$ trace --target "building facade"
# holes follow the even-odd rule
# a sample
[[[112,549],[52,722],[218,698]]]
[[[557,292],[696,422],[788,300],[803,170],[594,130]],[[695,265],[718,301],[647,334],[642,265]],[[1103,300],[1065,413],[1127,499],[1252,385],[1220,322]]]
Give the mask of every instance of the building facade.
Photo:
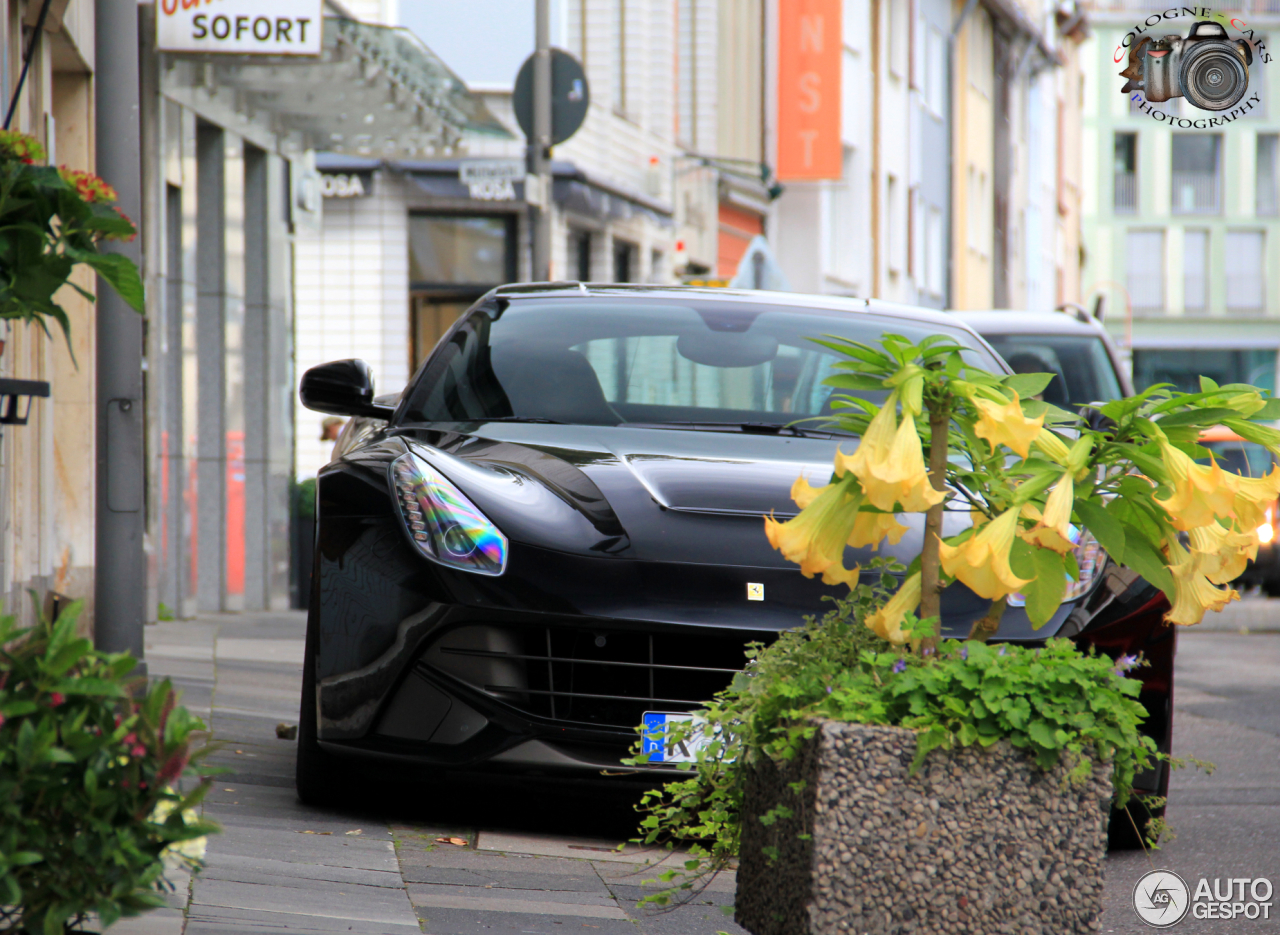
[[[952,307],[963,309],[997,308],[1047,310],[1080,300],[1080,165],[1078,156],[1081,118],[1079,44],[1089,33],[1088,21],[1078,3],[1057,4],[1028,0],[955,4],[951,34],[953,93],[951,256]]]
[[[142,7],[144,274],[148,288],[147,373],[147,539],[152,568],[150,605],[159,616],[288,607],[291,599],[291,509],[294,460],[295,341],[313,337],[296,323],[295,308],[323,278],[320,271],[294,261],[299,241],[309,243],[321,224],[324,179],[314,165],[316,146],[342,146],[409,158],[454,145],[466,130],[489,119],[482,106],[411,35],[361,22],[330,1],[316,19],[321,32],[319,56],[176,53],[155,47],[157,7]],[[364,331],[347,337],[342,358],[364,350]],[[362,245],[350,238],[344,246],[348,257]],[[370,293],[362,281],[354,284],[362,302]],[[350,266],[364,270],[363,253]]]
[[[839,66],[841,160],[838,171],[818,180],[792,180],[783,172],[786,191],[776,203],[771,231],[784,269],[796,290],[870,296],[932,307],[1048,309],[1079,298],[1079,161],[1072,147],[1078,146],[1080,113],[1078,43],[1088,32],[1087,20],[1077,5],[1013,0],[903,0],[851,0],[817,5],[839,19],[842,44]],[[787,123],[787,108],[807,109],[813,101],[775,67],[773,112],[779,125]],[[771,34],[786,43],[786,30],[776,25]],[[777,128],[772,129],[772,153],[778,158]],[[775,7],[775,17],[792,15],[784,5]]]
[[[763,233],[771,199],[763,152],[764,0],[676,0],[643,0],[560,0],[553,8],[553,43],[583,63],[591,102],[582,129],[552,152],[552,279],[623,282],[726,281],[733,276],[752,238]],[[468,131],[453,146],[414,158],[388,157],[357,146],[336,147],[318,156],[324,200],[321,225],[295,238],[297,365],[299,372],[329,359],[358,356],[372,365],[379,393],[397,393],[447,329],[473,301],[494,285],[529,278],[529,210],[524,181],[525,141],[514,114],[511,85],[473,88],[498,123]],[[324,417],[295,405],[297,476],[313,475],[330,456],[332,441],[322,440]],[[450,36],[434,33],[419,38],[429,46],[448,48]]]
[[[1233,11],[1225,17],[1231,37],[1242,36],[1255,44],[1247,97],[1234,114],[1199,112],[1181,97],[1152,105],[1139,92],[1121,93],[1128,49],[1121,44],[1126,34],[1159,12],[1147,5],[1125,0],[1094,10],[1095,36],[1082,47],[1085,64],[1084,159],[1087,180],[1083,214],[1087,260],[1084,269],[1085,292],[1106,297],[1110,311],[1106,322],[1118,339],[1132,349],[1135,386],[1168,381],[1185,390],[1197,390],[1200,373],[1222,382],[1248,382],[1274,391],[1280,328],[1280,206],[1277,200],[1277,141],[1280,137],[1280,115],[1272,103],[1280,76],[1275,63],[1266,63],[1259,44],[1275,34],[1280,18],[1272,4],[1229,4]],[[1145,27],[1152,33],[1186,35],[1194,19],[1179,15]]]
[[[86,600],[88,606],[80,621],[83,632],[92,632],[95,549],[94,305],[66,286],[55,296],[71,322],[69,345],[55,327],[48,336],[36,326],[6,321],[0,327],[0,378],[48,382],[50,397],[33,400],[26,425],[0,425],[0,587],[5,613],[18,613],[31,620],[34,609],[26,591]],[[38,35],[34,31],[40,4],[8,0],[0,5],[0,99],[14,110],[11,128],[37,137],[45,144],[49,164],[89,170],[94,169],[94,5],[92,0],[74,0],[54,7]],[[96,278],[82,267],[73,274],[73,282],[91,292],[97,288]],[[20,95],[15,96],[26,50],[31,49],[31,65]]]

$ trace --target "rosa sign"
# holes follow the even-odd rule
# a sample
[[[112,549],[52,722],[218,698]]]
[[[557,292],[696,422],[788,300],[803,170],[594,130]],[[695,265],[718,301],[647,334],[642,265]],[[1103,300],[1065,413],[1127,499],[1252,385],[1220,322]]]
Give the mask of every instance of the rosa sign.
[[[187,52],[288,55],[320,55],[322,40],[322,0],[157,0],[157,46],[160,51]]]

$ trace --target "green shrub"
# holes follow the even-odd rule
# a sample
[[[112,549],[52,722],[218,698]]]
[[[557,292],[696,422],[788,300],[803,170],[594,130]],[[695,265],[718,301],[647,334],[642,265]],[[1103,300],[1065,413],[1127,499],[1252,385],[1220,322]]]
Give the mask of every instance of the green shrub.
[[[879,638],[861,622],[880,605],[897,583],[887,562],[876,560],[882,574],[878,585],[860,584],[825,617],[781,634],[772,645],[749,647],[747,668],[693,720],[667,729],[671,742],[702,734],[696,762],[680,765],[691,773],[645,795],[639,843],[665,845],[695,840],[686,861],[658,878],[675,886],[646,898],[662,905],[727,866],[738,853],[746,766],[764,756],[780,762],[794,757],[822,719],[904,727],[918,732],[916,769],[932,749],[991,744],[1005,738],[1048,769],[1065,757],[1082,780],[1097,760],[1111,762],[1116,805],[1123,806],[1130,796],[1134,774],[1158,757],[1154,742],[1139,731],[1146,712],[1137,699],[1142,683],[1123,674],[1138,661],[1084,653],[1068,640],[1052,639],[1042,648],[948,640],[933,654],[921,657]],[[636,766],[647,762],[637,744]]]
[[[148,685],[132,675],[137,661],[127,654],[100,654],[74,630],[82,601],[69,606],[53,624],[45,621],[28,630],[16,630],[13,616],[0,618],[0,930],[57,935],[95,915],[104,925],[164,904],[166,858],[196,863],[202,837],[217,827],[197,818],[194,809],[210,782],[198,763],[203,752],[191,748],[204,724],[177,704],[177,695],[168,680]]]

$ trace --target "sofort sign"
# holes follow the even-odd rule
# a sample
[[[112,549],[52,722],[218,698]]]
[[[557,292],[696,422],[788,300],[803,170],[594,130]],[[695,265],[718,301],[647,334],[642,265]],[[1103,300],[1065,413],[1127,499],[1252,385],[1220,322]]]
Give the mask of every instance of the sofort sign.
[[[160,51],[180,52],[291,55],[320,55],[322,42],[322,0],[157,0],[157,46]]]

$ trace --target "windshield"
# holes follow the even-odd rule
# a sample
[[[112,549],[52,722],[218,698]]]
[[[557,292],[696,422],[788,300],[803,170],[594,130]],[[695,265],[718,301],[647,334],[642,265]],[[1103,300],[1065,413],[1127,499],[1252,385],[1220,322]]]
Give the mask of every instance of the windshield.
[[[1088,336],[1030,334],[1026,335],[992,334],[983,336],[1016,373],[1054,373],[1055,377],[1044,390],[1041,398],[1046,402],[1061,407],[1077,407],[1094,402],[1108,402],[1122,397],[1121,386],[1111,359],[1101,338]]]
[[[412,388],[405,418],[416,423],[521,419],[595,425],[704,423],[784,425],[806,417],[831,415],[834,390],[823,382],[843,358],[808,339],[830,334],[873,344],[887,331],[916,341],[939,332],[970,346],[974,340],[963,331],[874,314],[696,299],[680,301],[558,300],[518,300],[501,312],[483,307],[474,311],[447,343],[437,349]],[[970,362],[994,370],[1004,369],[984,348],[968,353]]]

